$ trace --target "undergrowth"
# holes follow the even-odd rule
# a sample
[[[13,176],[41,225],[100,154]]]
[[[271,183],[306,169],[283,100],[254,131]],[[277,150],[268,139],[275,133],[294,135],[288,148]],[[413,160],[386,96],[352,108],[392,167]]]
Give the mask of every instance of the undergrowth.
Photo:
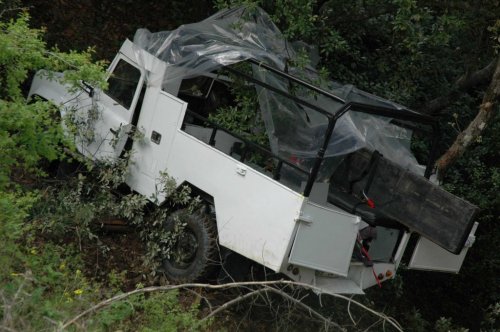
[[[176,235],[165,231],[164,222],[169,210],[182,206],[194,209],[199,201],[191,198],[189,187],[177,189],[175,182],[166,173],[162,174],[159,194],[169,194],[169,206],[159,208],[141,195],[121,189],[128,161],[125,157],[113,163],[103,163],[89,167],[79,164],[80,169],[62,179],[52,178],[41,181],[30,201],[30,208],[22,209],[11,206],[8,211],[19,218],[11,218],[15,233],[3,227],[1,231],[8,232],[13,240],[8,247],[1,249],[0,256],[6,267],[1,273],[0,304],[4,309],[0,314],[0,330],[34,331],[56,329],[65,321],[96,303],[124,291],[125,271],[108,271],[104,278],[94,279],[89,264],[84,262],[88,254],[84,251],[90,248],[104,257],[110,249],[102,240],[104,221],[111,218],[125,219],[141,239],[145,247],[145,256],[136,258],[143,261],[143,272],[154,276],[157,272],[161,262],[169,253],[168,245]],[[177,291],[149,296],[139,295],[118,303],[78,321],[72,328],[78,330],[136,330],[139,325],[143,331],[200,329],[197,305],[185,309],[179,303]],[[134,287],[144,287],[139,281]],[[106,269],[106,263],[101,263],[101,268]]]

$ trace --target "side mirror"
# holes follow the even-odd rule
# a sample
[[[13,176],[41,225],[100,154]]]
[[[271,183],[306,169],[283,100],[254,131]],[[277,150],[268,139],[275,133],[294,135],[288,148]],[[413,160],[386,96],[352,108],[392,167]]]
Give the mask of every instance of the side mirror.
[[[86,82],[84,81],[82,81],[83,88],[86,93],[90,96],[88,97],[93,97],[94,95],[94,88]]]

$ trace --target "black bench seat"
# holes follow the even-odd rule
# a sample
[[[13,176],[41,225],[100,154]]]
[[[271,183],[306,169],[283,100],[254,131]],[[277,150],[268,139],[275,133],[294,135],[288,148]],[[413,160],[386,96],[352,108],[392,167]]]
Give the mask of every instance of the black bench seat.
[[[408,229],[405,226],[392,219],[381,210],[376,207],[372,208],[364,201],[350,194],[337,189],[330,188],[327,201],[332,204],[344,210],[349,213],[359,216],[366,223],[373,227],[380,226],[401,229]]]
[[[358,215],[369,224],[373,225],[400,224],[412,231],[416,232],[454,254],[460,253],[470,232],[473,225],[473,218],[479,208],[470,203],[446,191],[422,176],[404,169],[395,163],[381,156],[374,157],[371,151],[364,149],[346,155],[331,177],[328,199],[329,202],[351,213]],[[365,194],[375,202],[375,209],[371,208],[359,199]]]

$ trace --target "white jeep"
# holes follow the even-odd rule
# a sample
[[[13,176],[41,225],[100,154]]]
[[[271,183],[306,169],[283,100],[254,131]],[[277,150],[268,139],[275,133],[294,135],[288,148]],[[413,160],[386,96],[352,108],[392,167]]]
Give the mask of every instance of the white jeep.
[[[184,253],[175,260],[165,259],[165,272],[173,281],[190,281],[204,276],[219,247],[243,256],[291,279],[316,286],[325,292],[360,294],[365,289],[394,277],[412,234],[418,239],[409,262],[409,268],[458,272],[477,226],[472,220],[476,207],[446,192],[430,181],[435,155],[431,150],[426,166],[420,166],[410,149],[413,130],[422,130],[429,138],[438,131],[434,119],[347,85],[330,82],[314,85],[320,78],[311,67],[294,68],[292,60],[296,52],[261,9],[249,12],[244,7],[220,12],[201,22],[182,26],[173,31],[154,33],[139,29],[133,41],[126,40],[109,68],[108,91],[101,91],[82,83],[82,91],[69,92],[67,87],[41,73],[33,80],[30,96],[39,96],[60,105],[63,116],[72,111],[80,126],[74,139],[80,153],[94,160],[113,160],[132,150],[126,183],[133,191],[149,197],[159,194],[159,173],[166,170],[180,185],[189,185],[215,212],[215,219],[203,211],[188,216],[186,234],[177,246]],[[254,93],[258,105],[254,115],[262,123],[244,134],[213,120],[213,116],[223,107],[232,107],[236,113],[235,79],[245,82],[239,87]],[[132,133],[135,129],[144,133],[146,139],[134,141]],[[251,137],[262,134],[268,142],[261,144]],[[160,196],[156,204],[162,204],[169,197]]]

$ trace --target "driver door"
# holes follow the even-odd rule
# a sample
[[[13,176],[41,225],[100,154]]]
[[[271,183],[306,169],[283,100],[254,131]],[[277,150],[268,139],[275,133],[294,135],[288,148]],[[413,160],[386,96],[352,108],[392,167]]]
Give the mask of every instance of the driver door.
[[[95,90],[93,98],[91,108],[87,113],[89,122],[94,122],[89,127],[93,129],[91,139],[83,140],[81,134],[79,147],[83,154],[93,159],[102,160],[114,160],[121,155],[127,141],[128,135],[132,127],[136,125],[142,102],[145,71],[134,64],[133,57],[132,42],[126,42],[122,47],[119,53],[110,66],[108,81],[108,87],[107,91]]]

